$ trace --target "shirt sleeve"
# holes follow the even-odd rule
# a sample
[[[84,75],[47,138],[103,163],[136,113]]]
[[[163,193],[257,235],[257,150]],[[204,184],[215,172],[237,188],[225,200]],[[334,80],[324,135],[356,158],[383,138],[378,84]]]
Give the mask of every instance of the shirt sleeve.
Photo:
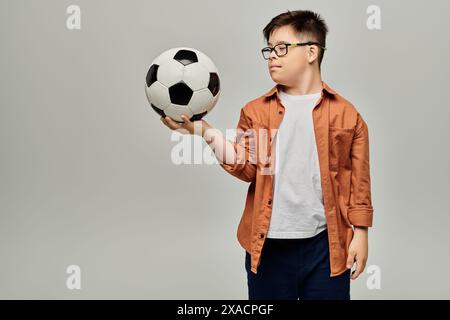
[[[352,173],[351,178],[350,201],[348,209],[348,218],[351,224],[356,227],[371,227],[373,219],[373,209],[371,201],[370,165],[369,164],[369,137],[368,128],[366,123],[359,113],[351,149],[351,159]]]

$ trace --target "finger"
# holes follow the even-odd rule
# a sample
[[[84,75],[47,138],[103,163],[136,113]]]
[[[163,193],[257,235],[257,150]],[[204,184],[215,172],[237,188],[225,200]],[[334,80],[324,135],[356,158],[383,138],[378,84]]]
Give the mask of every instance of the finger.
[[[360,258],[360,260],[357,256],[357,274],[355,278],[364,271],[366,263],[366,259]]]
[[[169,126],[165,118],[161,116],[160,120],[161,118],[161,121],[165,124],[163,125]]]
[[[182,120],[183,120],[185,125],[189,125],[191,122],[187,116],[188,115],[182,114],[184,115],[181,115]]]
[[[348,269],[352,268],[353,265],[355,260],[355,253],[353,252],[349,252],[346,264],[346,266]]]
[[[351,275],[351,279],[353,280],[357,279],[361,272],[360,272],[358,267],[354,270],[356,271],[353,271]]]
[[[361,260],[357,258],[356,261],[356,269],[352,274],[351,279],[353,280],[357,279],[359,275],[363,272],[364,266]]]
[[[167,122],[170,128],[175,130],[176,129],[182,128],[181,127],[181,125],[175,122],[171,117],[167,116],[166,115],[165,119]]]

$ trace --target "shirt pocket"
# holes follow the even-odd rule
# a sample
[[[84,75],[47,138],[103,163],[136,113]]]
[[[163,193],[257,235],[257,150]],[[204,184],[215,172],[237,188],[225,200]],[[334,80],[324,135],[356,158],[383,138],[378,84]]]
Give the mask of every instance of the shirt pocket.
[[[330,149],[329,156],[330,169],[334,169],[343,168],[351,169],[351,147],[353,139],[354,133],[354,128],[347,128],[333,127],[329,126],[329,143]]]
[[[270,166],[271,152],[272,154],[271,146],[270,131],[267,125],[257,120],[252,120],[253,139],[254,137],[253,143],[252,154],[255,158],[259,167],[263,168],[267,168]]]

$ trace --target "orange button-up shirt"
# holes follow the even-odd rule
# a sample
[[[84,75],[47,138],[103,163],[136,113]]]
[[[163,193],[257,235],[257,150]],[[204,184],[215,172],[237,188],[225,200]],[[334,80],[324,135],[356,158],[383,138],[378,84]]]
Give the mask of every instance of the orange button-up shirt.
[[[352,104],[337,93],[322,81],[321,96],[312,110],[314,131],[318,154],[329,244],[331,277],[336,276],[347,270],[346,263],[350,243],[353,237],[353,227],[372,227],[373,213],[371,199],[369,162],[369,144],[368,127],[361,115]],[[237,155],[235,163],[229,164],[223,162],[219,163],[227,172],[244,181],[250,182],[243,213],[237,231],[237,237],[240,244],[251,256],[251,271],[256,274],[262,258],[261,254],[271,218],[272,208],[274,159],[271,155],[272,140],[283,118],[285,109],[279,98],[279,86],[275,85],[271,90],[262,96],[251,101],[241,108],[239,121],[237,125],[237,135],[233,143]],[[246,132],[254,132],[254,134],[240,134]]]

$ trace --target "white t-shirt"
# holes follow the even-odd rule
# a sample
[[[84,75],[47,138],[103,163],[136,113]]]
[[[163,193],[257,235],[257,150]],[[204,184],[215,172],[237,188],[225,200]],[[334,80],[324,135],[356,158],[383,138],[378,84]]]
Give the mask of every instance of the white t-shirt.
[[[280,90],[280,99],[285,108],[285,114],[277,132],[272,149],[276,152],[274,162],[275,164],[272,213],[267,238],[309,238],[326,229],[326,222],[317,150],[313,125],[312,112],[314,105],[320,97],[321,93],[302,95],[289,95]]]

